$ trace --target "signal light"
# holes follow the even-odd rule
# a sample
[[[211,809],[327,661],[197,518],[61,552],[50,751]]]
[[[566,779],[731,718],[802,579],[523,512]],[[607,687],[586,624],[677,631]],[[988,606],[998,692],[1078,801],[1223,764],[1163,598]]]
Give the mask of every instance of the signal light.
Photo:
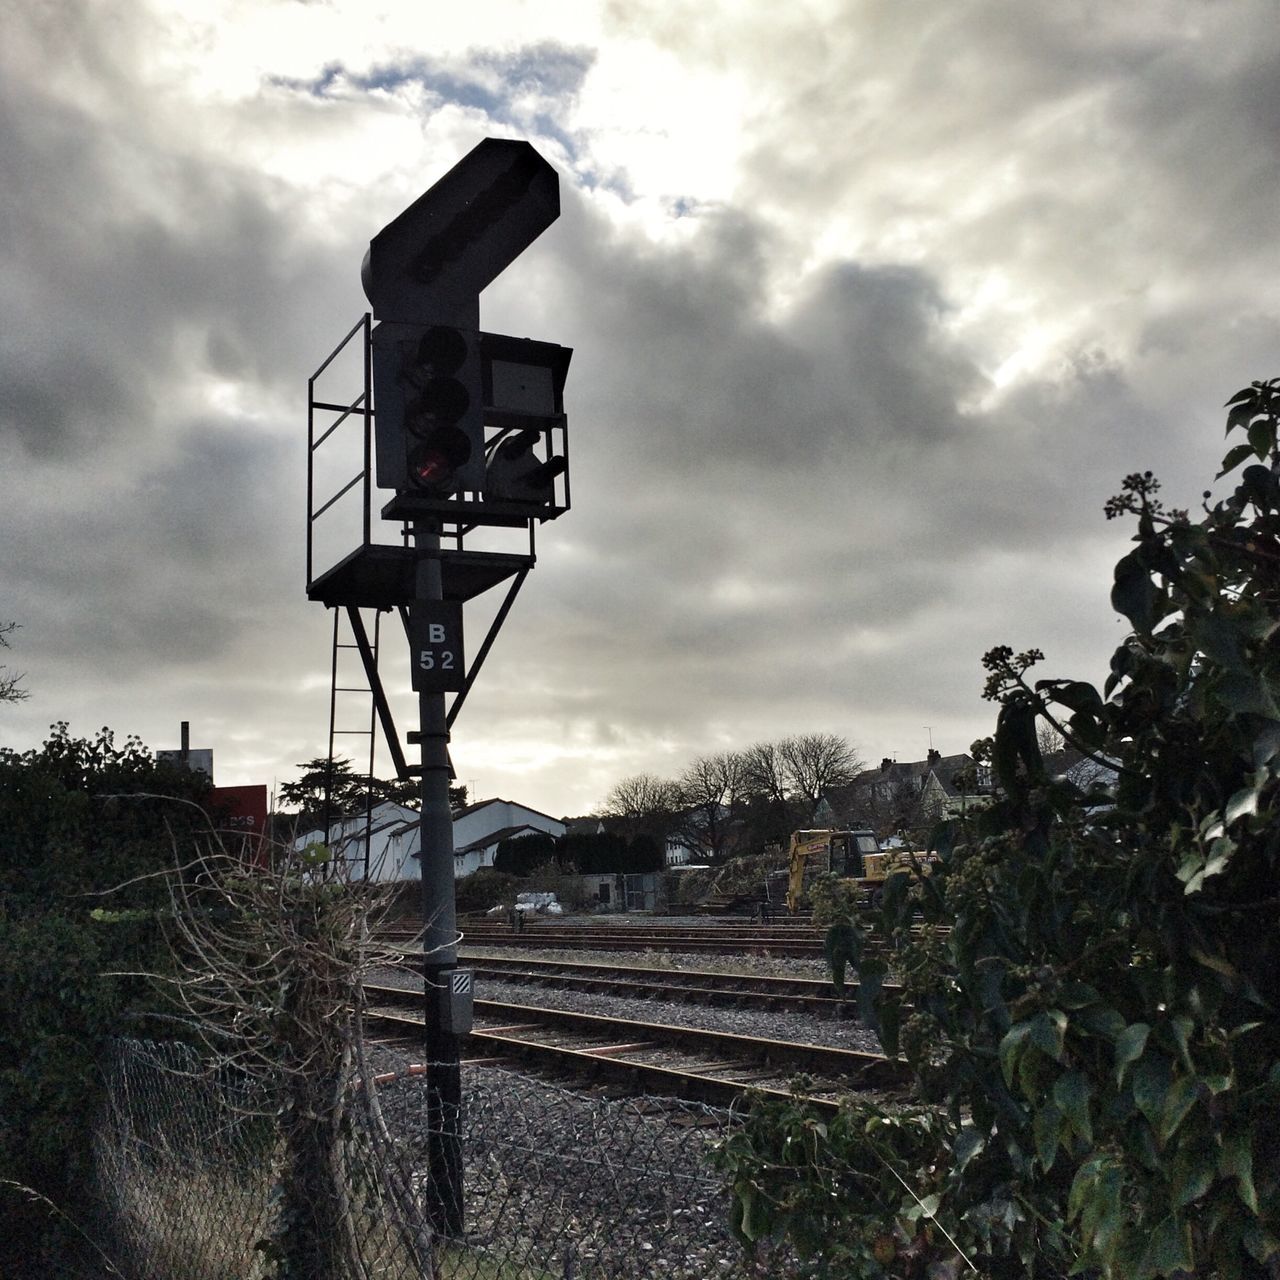
[[[445,325],[414,326],[385,323],[375,331],[373,344],[379,484],[403,492],[441,498],[466,489],[478,490],[483,480],[483,418],[478,333]]]
[[[466,340],[458,330],[434,325],[422,335],[412,364],[401,372],[406,389],[404,422],[408,433],[407,476],[413,487],[435,494],[445,494],[456,488],[457,471],[472,457],[472,441],[460,424],[473,403],[472,393],[457,376],[469,356]]]
[[[503,436],[492,452],[486,474],[485,489],[487,499],[541,505],[552,505],[555,500],[555,478],[567,471],[567,459],[562,456],[540,457],[535,448],[543,438],[543,432],[534,427]]]

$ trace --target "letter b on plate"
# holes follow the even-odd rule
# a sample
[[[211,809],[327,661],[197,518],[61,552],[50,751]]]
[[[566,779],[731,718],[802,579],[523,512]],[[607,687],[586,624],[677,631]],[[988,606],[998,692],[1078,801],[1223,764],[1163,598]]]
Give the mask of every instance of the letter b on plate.
[[[419,602],[410,606],[410,630],[412,686],[416,692],[440,692],[459,691],[464,687],[465,679],[461,604],[454,602]]]

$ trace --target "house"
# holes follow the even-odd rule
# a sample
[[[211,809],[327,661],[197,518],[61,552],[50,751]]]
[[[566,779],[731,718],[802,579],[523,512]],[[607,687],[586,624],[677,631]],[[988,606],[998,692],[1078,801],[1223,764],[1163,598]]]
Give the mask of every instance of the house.
[[[498,845],[504,840],[532,834],[546,834],[557,838],[566,834],[566,823],[518,803],[498,798],[467,805],[453,814],[455,877],[461,878],[482,867],[492,866]]]
[[[406,806],[389,801],[376,804],[367,815],[362,812],[339,819],[330,825],[327,833],[318,829],[303,834],[294,841],[294,848],[301,850],[311,843],[326,843],[339,861],[343,879],[387,882],[417,878],[419,873],[416,857],[418,813]]]
[[[970,812],[989,803],[997,789],[990,766],[976,763],[968,754],[945,756],[932,749],[925,761],[899,763],[886,758],[877,769],[864,771],[845,787],[835,788],[821,798],[814,814],[814,825],[874,829],[882,840]],[[1117,774],[1108,764],[1087,758],[1077,750],[1068,748],[1044,754],[1044,767],[1050,779],[1070,781],[1086,792],[1113,790]]]
[[[833,788],[820,799],[813,818],[815,825],[873,829],[883,838],[955,815],[987,802],[993,791],[990,769],[964,753],[948,756],[932,749],[924,761],[901,763],[885,758],[877,769],[863,771],[845,786]]]
[[[293,844],[299,850],[314,842],[326,842],[340,859],[346,879],[385,882],[409,880],[419,878],[420,819],[417,811],[389,801],[376,805],[367,819],[363,812],[335,821],[327,834],[318,829],[300,836]],[[462,877],[483,866],[491,866],[500,841],[526,834],[543,833],[558,837],[565,832],[565,823],[518,803],[496,798],[467,806],[453,812],[454,876]],[[366,864],[366,828],[368,832]]]

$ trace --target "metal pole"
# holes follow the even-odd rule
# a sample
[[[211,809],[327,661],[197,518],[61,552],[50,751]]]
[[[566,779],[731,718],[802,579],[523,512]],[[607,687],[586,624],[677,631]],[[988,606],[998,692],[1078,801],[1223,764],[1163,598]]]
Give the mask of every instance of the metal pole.
[[[419,705],[422,772],[420,859],[423,919],[426,1073],[429,1177],[438,1230],[449,1237],[461,1237],[463,1226],[463,1174],[460,1132],[461,1089],[458,1038],[447,1019],[450,973],[457,965],[452,822],[449,800],[449,736],[443,692],[420,692]],[[426,520],[413,521],[414,546],[418,554],[415,599],[409,610],[443,599],[439,523]]]

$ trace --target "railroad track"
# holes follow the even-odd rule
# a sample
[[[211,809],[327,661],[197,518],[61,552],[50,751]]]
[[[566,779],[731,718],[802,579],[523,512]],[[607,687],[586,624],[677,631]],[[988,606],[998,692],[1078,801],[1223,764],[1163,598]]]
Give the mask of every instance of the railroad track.
[[[464,944],[475,947],[534,950],[586,950],[624,952],[656,951],[719,955],[746,954],[784,958],[821,959],[824,953],[824,940],[814,929],[794,929],[789,932],[720,930],[698,933],[631,927],[608,929],[532,924],[517,933],[508,926],[464,922],[459,926]],[[382,930],[379,935],[389,941],[406,941],[416,935],[414,930]],[[874,949],[880,944],[873,939],[867,944]]]
[[[564,923],[533,919],[517,932],[508,923],[486,920],[463,920],[459,928],[466,946],[530,950],[656,951],[722,955],[748,954],[784,958],[821,959],[824,952],[824,934],[809,923],[750,925],[690,926],[665,924],[623,925]],[[416,925],[409,923],[384,927],[379,935],[387,941],[407,941],[416,935]],[[883,940],[871,935],[864,945],[873,950],[883,947]]]
[[[531,1060],[578,1077],[613,1080],[635,1090],[730,1105],[752,1089],[777,1097],[792,1097],[790,1083],[796,1076],[806,1076],[805,1095],[824,1110],[835,1111],[840,1095],[852,1091],[897,1092],[908,1086],[911,1078],[904,1063],[878,1054],[785,1041],[762,1040],[737,1034],[519,1004],[478,999],[474,1003],[475,1026],[464,1042],[470,1060]],[[420,1047],[423,993],[373,983],[366,987],[370,1027],[397,1039],[412,1039]]]
[[[477,980],[490,979],[546,988],[646,999],[673,999],[717,1007],[745,1007],[789,1010],[837,1019],[857,1016],[858,983],[846,983],[843,996],[838,996],[831,981],[798,977],[676,969],[603,962],[548,960],[526,956],[510,957],[479,956],[464,952],[459,957],[475,973]],[[885,992],[897,991],[896,984],[885,984]]]

